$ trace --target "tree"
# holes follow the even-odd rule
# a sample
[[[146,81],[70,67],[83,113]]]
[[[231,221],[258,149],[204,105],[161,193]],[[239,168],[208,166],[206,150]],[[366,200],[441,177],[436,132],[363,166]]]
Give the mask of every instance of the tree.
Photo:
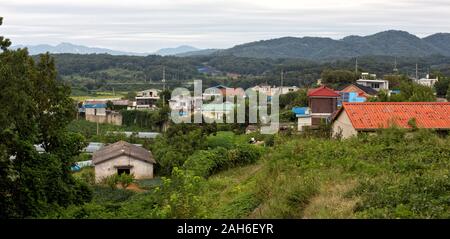
[[[328,69],[323,71],[321,75],[322,83],[333,87],[337,87],[346,85],[352,83],[356,81],[357,77],[354,72],[346,70],[330,70]]]
[[[37,64],[28,54],[27,49],[11,50],[7,48],[10,44],[9,40],[0,36],[0,44],[3,51],[0,55],[0,100],[2,107],[0,116],[0,218],[12,218],[35,217],[43,216],[50,211],[76,203],[82,203],[91,199],[92,193],[88,186],[72,177],[70,169],[74,162],[75,158],[85,146],[84,138],[80,134],[70,133],[66,130],[67,124],[74,119],[76,104],[70,97],[70,88],[57,81],[54,60],[47,54],[41,55]],[[35,144],[41,144],[46,152],[39,154],[35,149]]]
[[[136,96],[137,96],[136,92],[132,91],[128,92],[127,91],[126,97],[125,95],[124,99],[132,101],[134,101]]]
[[[447,93],[450,84],[450,80],[449,78],[441,77],[440,76],[439,81],[436,82],[434,86],[436,91],[436,94],[439,96],[445,96]]]
[[[448,101],[450,101],[450,88],[449,86],[446,94],[446,96]]]

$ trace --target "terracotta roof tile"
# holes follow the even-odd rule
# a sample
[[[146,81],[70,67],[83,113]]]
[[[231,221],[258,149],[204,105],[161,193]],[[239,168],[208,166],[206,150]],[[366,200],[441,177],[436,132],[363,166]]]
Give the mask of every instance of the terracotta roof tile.
[[[413,118],[415,118],[417,127],[421,128],[438,129],[450,129],[450,103],[446,102],[367,102],[363,103],[343,103],[343,109],[347,114],[354,128],[359,130],[368,129],[372,129],[387,128],[394,124],[395,125],[402,128],[410,128],[407,122]]]

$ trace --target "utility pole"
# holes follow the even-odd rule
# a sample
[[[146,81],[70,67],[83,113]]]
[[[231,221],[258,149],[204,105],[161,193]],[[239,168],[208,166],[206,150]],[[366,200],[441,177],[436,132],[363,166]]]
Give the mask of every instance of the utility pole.
[[[356,57],[355,64],[355,75],[358,75],[358,61]]]
[[[395,57],[394,67],[393,71],[395,71],[393,72],[397,74],[398,72],[397,64],[397,60]]]
[[[283,86],[284,73],[282,69],[281,71],[280,79],[281,81],[281,89]]]
[[[164,95],[165,87],[165,81],[166,83],[165,74],[165,68],[163,65],[163,77],[162,81],[163,85],[163,108],[165,105],[165,93]]]
[[[416,75],[416,79],[418,79],[418,65],[416,62],[416,74],[415,72]]]

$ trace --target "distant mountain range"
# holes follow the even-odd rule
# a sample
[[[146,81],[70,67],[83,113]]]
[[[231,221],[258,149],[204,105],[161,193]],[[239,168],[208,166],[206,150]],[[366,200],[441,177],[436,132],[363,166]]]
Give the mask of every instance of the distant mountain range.
[[[61,43],[55,46],[46,44],[34,45],[16,45],[12,47],[14,49],[27,47],[30,54],[33,55],[41,54],[47,52],[55,54],[61,53],[84,54],[99,54],[122,55],[134,55],[138,56],[155,55],[160,55],[164,56],[171,55],[184,54],[184,53],[201,51],[203,50],[191,46],[183,45],[178,47],[172,48],[164,48],[157,51],[153,53],[145,53],[127,52],[108,49],[107,48],[89,47],[81,45],[77,45],[69,43]]]
[[[164,48],[152,53],[138,53],[117,51],[103,48],[88,47],[69,43],[62,43],[56,46],[44,45],[27,46],[32,55],[48,52],[53,53],[68,53],[81,54],[104,53],[114,55],[136,55],[143,56],[153,54],[165,56],[172,55],[183,57],[213,55],[221,56],[231,55],[239,57],[260,58],[270,58],[274,59],[283,58],[295,58],[311,60],[318,60],[341,59],[363,56],[383,56],[406,57],[424,57],[432,55],[437,55],[450,56],[450,33],[438,33],[424,38],[420,38],[405,31],[390,30],[367,36],[349,36],[339,40],[335,40],[330,38],[314,37],[286,37],[268,40],[259,41],[238,45],[228,49],[200,49],[190,46],[184,45],[173,48]],[[18,45],[14,48],[25,47],[25,46]]]
[[[165,56],[170,55],[175,55],[189,52],[193,52],[202,50],[191,46],[186,45],[182,45],[174,48],[163,48],[155,52],[154,54],[159,55]]]
[[[147,54],[127,52],[113,50],[104,48],[90,47],[68,43],[61,43],[55,46],[46,44],[34,45],[16,45],[11,48],[15,48],[14,49],[27,47],[30,54],[33,55],[41,54],[47,52],[56,54],[61,53],[84,54],[99,54],[122,55],[147,55]]]
[[[374,55],[387,56],[420,57],[435,55],[439,55],[450,56],[450,33],[439,33],[424,38],[420,38],[407,32],[403,31],[390,30],[367,36],[349,36],[339,40],[335,40],[330,38],[310,37],[297,38],[293,37],[285,37],[276,39],[253,42],[240,45],[221,51],[214,54],[231,55],[242,57],[261,58],[300,58],[312,60],[332,59],[349,58],[353,57]]]

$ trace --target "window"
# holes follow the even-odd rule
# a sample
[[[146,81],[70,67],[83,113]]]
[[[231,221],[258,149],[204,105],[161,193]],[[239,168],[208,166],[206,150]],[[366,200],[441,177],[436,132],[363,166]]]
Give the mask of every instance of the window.
[[[378,83],[371,83],[371,87],[376,89],[380,88],[380,84]]]

